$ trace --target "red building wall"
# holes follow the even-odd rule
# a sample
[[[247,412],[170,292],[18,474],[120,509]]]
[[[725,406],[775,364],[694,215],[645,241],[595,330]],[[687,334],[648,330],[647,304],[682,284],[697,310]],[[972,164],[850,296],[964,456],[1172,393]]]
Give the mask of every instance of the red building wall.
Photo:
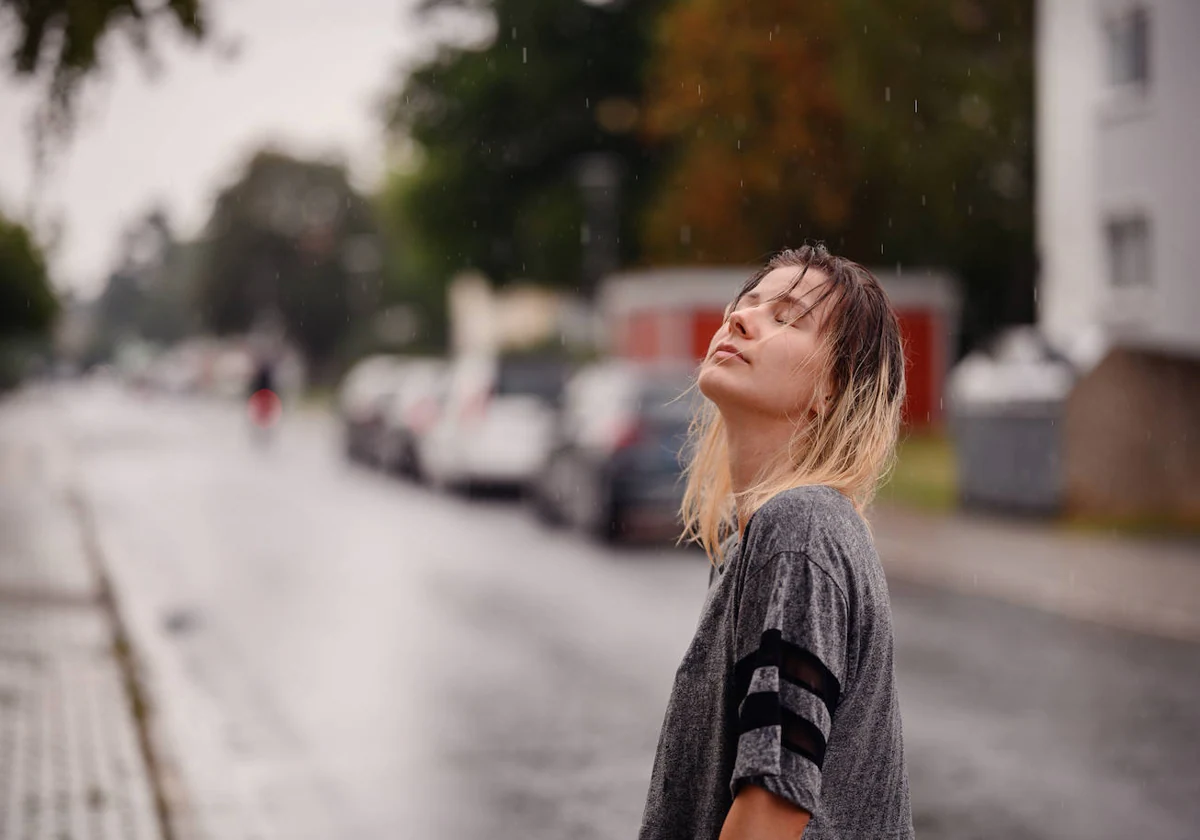
[[[936,428],[942,421],[942,399],[945,364],[948,351],[943,319],[933,310],[910,308],[897,311],[906,357],[907,395],[903,416],[904,423],[913,428]],[[647,310],[630,314],[618,329],[617,355],[643,361],[666,359],[699,361],[703,359],[713,335],[723,322],[724,309],[698,308],[690,311],[668,310]],[[681,340],[687,344],[675,347]]]
[[[944,335],[939,318],[930,310],[897,310],[897,314],[906,357],[907,394],[902,418],[906,425],[917,428],[935,427],[941,423],[944,360],[946,351]]]

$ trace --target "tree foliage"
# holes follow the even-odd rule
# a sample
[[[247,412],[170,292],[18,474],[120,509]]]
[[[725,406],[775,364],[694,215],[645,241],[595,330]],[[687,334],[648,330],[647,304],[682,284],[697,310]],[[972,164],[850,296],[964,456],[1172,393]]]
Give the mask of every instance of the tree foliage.
[[[123,32],[144,55],[151,55],[151,28],[161,19],[167,19],[190,38],[199,39],[205,35],[204,0],[165,0],[153,3],[142,0],[0,0],[0,21],[15,20],[16,36],[10,59],[11,72],[20,77],[48,76],[50,96],[45,114],[47,129],[63,131],[69,126],[73,100],[80,81],[100,66],[102,44],[118,32]]]
[[[635,211],[644,199],[654,162],[634,130],[653,21],[662,0],[636,0],[599,5],[557,0],[482,0],[470,3],[433,1],[426,10],[455,6],[490,15],[496,36],[483,47],[443,46],[432,60],[406,76],[387,104],[387,123],[416,143],[418,166],[392,180],[384,202],[404,234],[412,270],[439,284],[459,268],[477,268],[500,283],[519,277],[566,288],[579,285],[581,273],[581,231],[586,219],[578,181],[580,167],[588,154],[610,154],[621,168],[620,253],[625,260],[636,256]]]
[[[238,181],[219,193],[206,228],[196,279],[197,304],[205,324],[219,334],[244,332],[256,327],[263,318],[280,318],[287,333],[318,371],[333,360],[337,350],[356,322],[368,318],[378,302],[381,260],[376,227],[370,205],[352,189],[340,164],[299,160],[270,150],[255,154]]]
[[[644,221],[648,258],[666,262],[750,262],[775,249],[814,237],[870,265],[935,264],[957,269],[967,283],[966,332],[970,338],[1006,320],[1022,320],[1031,316],[1033,272],[1032,211],[1032,1],[985,4],[979,0],[818,0],[798,4],[785,0],[681,0],[662,18],[646,107],[645,135],[670,151],[670,170]]]
[[[95,307],[97,344],[103,351],[111,351],[120,340],[134,336],[159,344],[173,344],[193,334],[199,325],[194,311],[193,284],[197,245],[177,240],[163,210],[153,209],[137,220],[124,232],[118,266],[109,276]]]
[[[58,311],[58,303],[49,281],[44,256],[28,230],[20,224],[0,216],[0,339],[22,336],[35,336],[45,334],[51,326]]]

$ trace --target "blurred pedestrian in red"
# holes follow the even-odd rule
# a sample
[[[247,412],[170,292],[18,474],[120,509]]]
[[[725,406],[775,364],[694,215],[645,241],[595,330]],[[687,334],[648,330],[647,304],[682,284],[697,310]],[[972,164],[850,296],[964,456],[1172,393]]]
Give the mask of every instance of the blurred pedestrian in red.
[[[274,366],[266,359],[258,361],[249,386],[248,409],[252,421],[259,429],[268,429],[277,422],[281,413],[281,401],[276,390],[275,381]]]

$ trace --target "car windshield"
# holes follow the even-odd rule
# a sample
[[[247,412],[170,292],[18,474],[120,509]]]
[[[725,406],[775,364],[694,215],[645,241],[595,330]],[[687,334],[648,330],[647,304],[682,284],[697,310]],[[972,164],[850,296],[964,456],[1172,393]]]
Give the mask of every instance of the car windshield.
[[[533,395],[554,403],[559,399],[562,392],[568,369],[565,364],[551,360],[510,360],[501,361],[498,371],[495,392],[498,396],[515,395]]]

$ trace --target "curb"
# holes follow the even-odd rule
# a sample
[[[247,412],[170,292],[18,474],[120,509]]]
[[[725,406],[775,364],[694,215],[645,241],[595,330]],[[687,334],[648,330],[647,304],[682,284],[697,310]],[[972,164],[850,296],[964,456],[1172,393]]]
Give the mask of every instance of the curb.
[[[152,732],[151,719],[152,709],[138,666],[136,655],[113,588],[107,570],[91,510],[82,492],[75,486],[67,491],[68,505],[80,530],[84,554],[96,577],[99,604],[109,621],[113,637],[113,656],[119,670],[151,792],[160,837],[164,840],[177,840],[171,804],[162,764]]]

